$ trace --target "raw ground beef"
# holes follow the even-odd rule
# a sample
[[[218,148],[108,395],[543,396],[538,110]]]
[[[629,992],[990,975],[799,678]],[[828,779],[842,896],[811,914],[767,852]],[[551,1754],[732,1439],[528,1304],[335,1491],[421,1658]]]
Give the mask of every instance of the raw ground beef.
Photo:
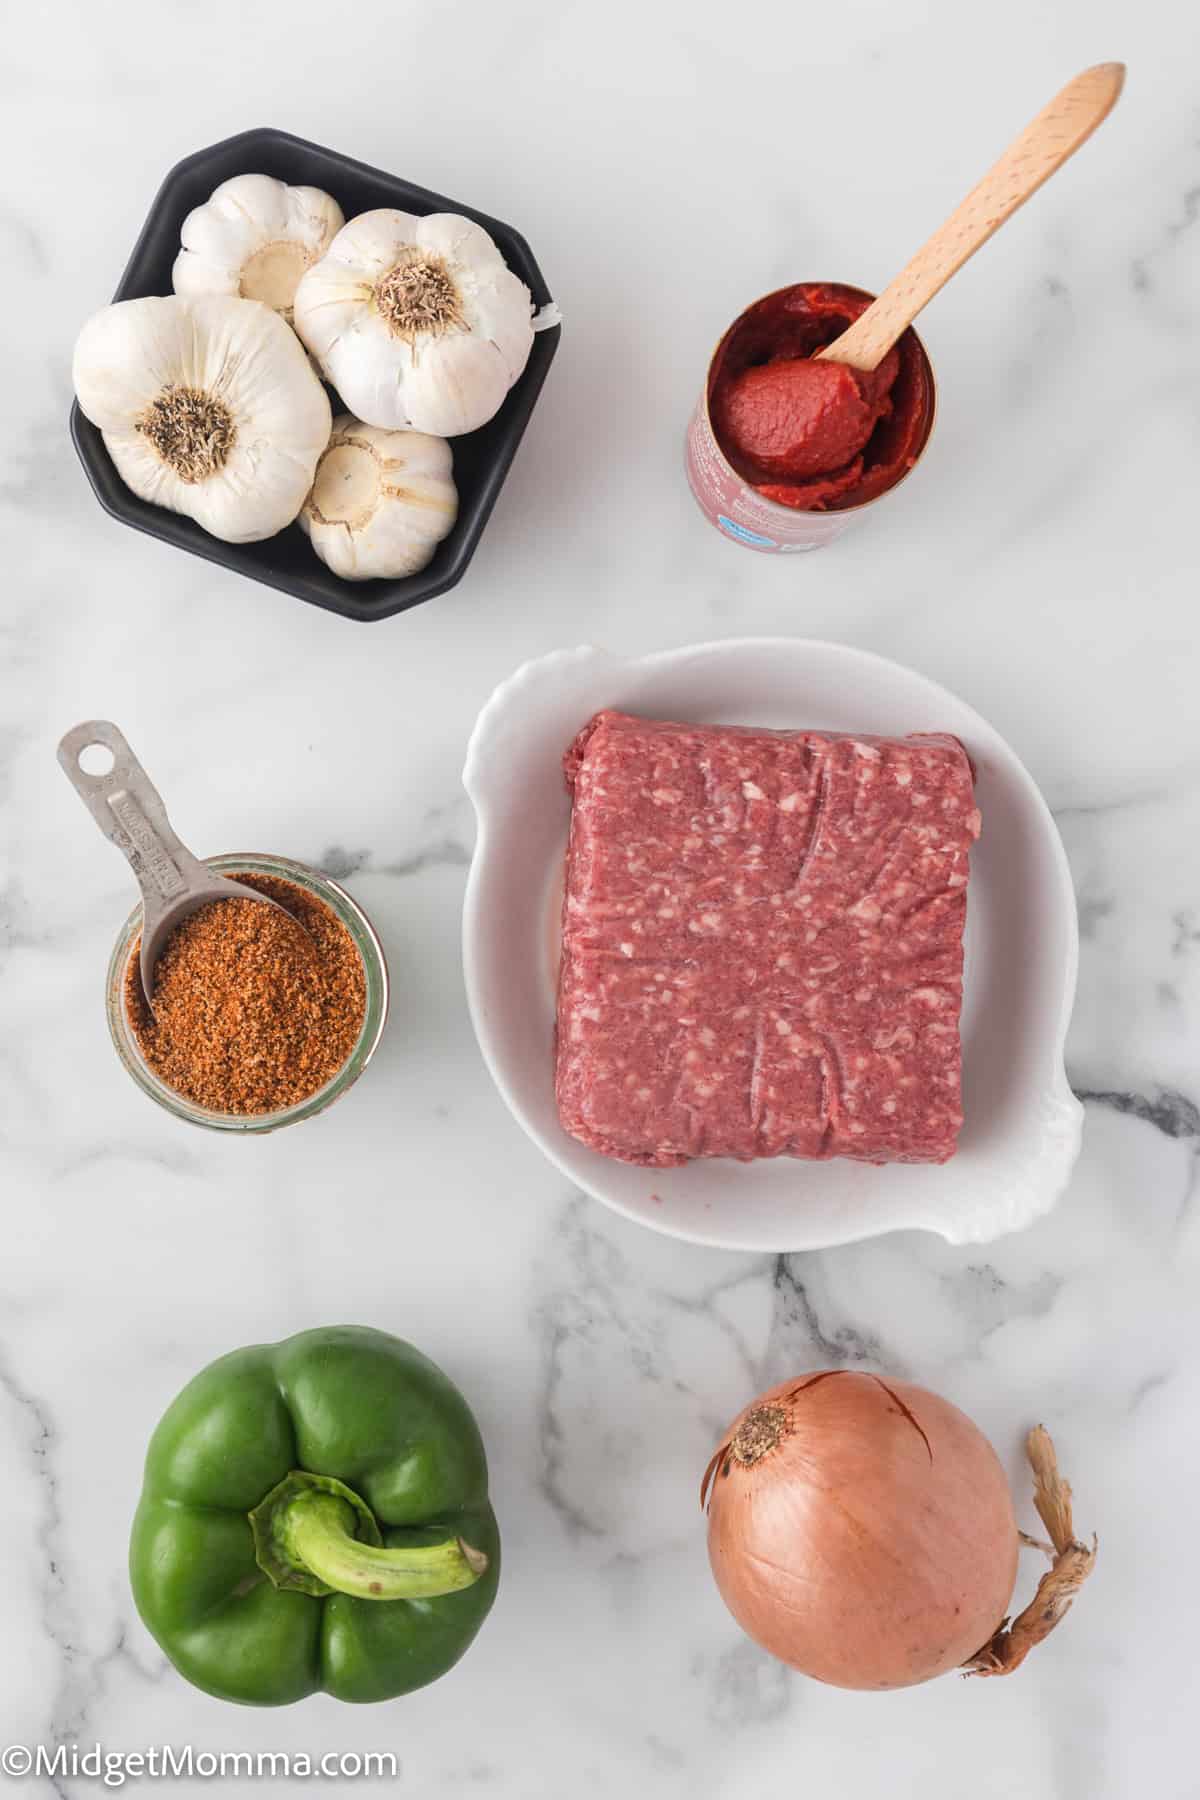
[[[627,1162],[667,1167],[699,1156],[849,1158],[872,1162],[943,1162],[953,1154],[962,1119],[959,1023],[969,847],[980,828],[969,759],[957,739],[935,735],[890,739],[691,725],[642,719],[611,711],[598,714],[572,744],[564,763],[573,801],[562,931],[555,1087],[565,1129],[594,1150]]]

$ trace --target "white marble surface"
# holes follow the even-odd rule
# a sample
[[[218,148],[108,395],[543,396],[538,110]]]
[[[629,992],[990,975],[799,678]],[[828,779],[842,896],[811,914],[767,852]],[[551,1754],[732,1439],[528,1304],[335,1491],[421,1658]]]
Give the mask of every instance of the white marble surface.
[[[72,0],[14,14],[0,67],[6,416],[0,460],[4,593],[0,622],[0,1180],[6,1225],[0,1268],[0,1740],[21,1744],[396,1751],[407,1793],[779,1800],[803,1790],[946,1800],[1108,1800],[1195,1795],[1196,1585],[1189,1540],[1196,1483],[1200,932],[1195,539],[1200,243],[1196,14],[1183,6],[1015,0],[998,15],[948,0],[852,0],[838,8],[609,5],[266,4]],[[841,638],[906,660],[958,690],[1011,738],[1057,810],[1078,883],[1085,945],[1069,1064],[1089,1113],[1078,1177],[1051,1219],[982,1251],[915,1235],[779,1262],[685,1248],[624,1225],[566,1189],[504,1113],[476,1054],[461,991],[457,917],[472,829],[458,779],[467,730],[493,683],[528,655],[588,638],[630,652],[713,636],[790,631]],[[80,318],[108,296],[161,173],[184,152],[259,122],[283,125],[495,211],[526,230],[568,321],[557,366],[467,583],[414,614],[364,630],[216,570],[109,522],[92,501],[65,437],[70,346]],[[508,1564],[497,1610],[459,1673],[405,1703],[357,1711],[320,1700],[261,1715],[212,1702],[177,1679],[133,1615],[123,1562],[146,1436],[181,1382],[226,1347],[345,1319],[411,1335],[466,1387],[488,1436]],[[1017,1677],[868,1698],[819,1688],[771,1663],[740,1637],[709,1582],[695,1488],[718,1430],[753,1391],[787,1373],[842,1360],[920,1380],[952,1396],[987,1428],[1019,1480],[1019,1434],[1038,1417],[1051,1426],[1102,1554],[1095,1582],[1063,1629]],[[360,1089],[321,1121],[269,1140],[227,1143],[175,1124],[132,1089],[106,1045],[100,978],[130,885],[55,768],[54,741],[72,721],[98,712],[123,723],[197,850],[278,849],[345,875],[387,939],[397,996],[388,1040]],[[929,310],[923,330],[942,380],[938,434],[906,494],[838,546],[797,562],[758,557],[721,542],[695,511],[680,473],[680,438],[712,339],[746,299],[789,278],[836,277],[879,287],[1015,130],[1077,67],[1116,55],[1132,66],[1126,98],[1098,138]],[[13,1792],[85,1794],[83,1779],[11,1781]]]

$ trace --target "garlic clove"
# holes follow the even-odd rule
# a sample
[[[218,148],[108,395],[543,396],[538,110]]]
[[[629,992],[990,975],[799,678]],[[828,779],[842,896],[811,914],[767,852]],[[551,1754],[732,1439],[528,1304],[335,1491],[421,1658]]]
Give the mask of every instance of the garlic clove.
[[[190,515],[206,530],[230,543],[256,542],[276,534],[294,521],[298,512],[297,494],[307,475],[307,464],[298,463],[295,454],[261,438],[249,442],[240,437],[230,452],[218,479],[199,485],[191,499]]]
[[[472,329],[495,345],[503,359],[510,387],[522,372],[528,360],[534,337],[532,314],[527,305],[529,295],[524,283],[506,267],[502,267],[474,298],[471,310]]]
[[[457,505],[450,446],[441,438],[414,432],[392,432],[370,427],[350,415],[338,416],[298,522],[311,540],[316,554],[341,579],[401,578],[425,567],[456,520]]]
[[[266,239],[259,223],[243,214],[219,212],[210,202],[188,214],[181,231],[181,247],[173,267],[173,283],[176,292],[221,292],[237,297],[241,266]],[[222,286],[214,285],[219,270]]]
[[[410,347],[389,339],[374,320],[357,321],[330,350],[320,365],[345,404],[360,418],[388,431],[412,428],[406,401],[406,382],[414,361]]]
[[[329,259],[351,273],[359,284],[372,284],[395,263],[398,247],[412,241],[421,222],[420,217],[398,209],[382,208],[362,213],[351,219],[336,236],[327,252]]]
[[[245,220],[260,232],[279,232],[285,228],[288,213],[287,198],[290,189],[281,181],[268,175],[250,173],[229,178],[214,190],[207,205],[215,213],[229,220]]]
[[[172,511],[187,512],[185,486],[140,433],[131,430],[104,434],[105,446],[124,483],[141,498]]]
[[[320,247],[322,255],[346,221],[341,208],[325,191],[309,186],[285,186],[284,193],[287,228],[303,238],[304,242],[313,248]]]
[[[252,174],[234,177],[217,188],[207,202],[190,212],[184,223],[172,278],[175,293],[185,296],[216,293],[258,300],[290,320],[296,286],[305,271],[320,259],[345,221],[339,205],[321,190],[307,187],[292,188],[272,177]]]
[[[484,228],[460,215],[441,213],[428,215],[418,219],[412,235],[415,242],[445,258],[451,265],[468,273],[473,282],[494,272],[510,273],[496,244]]]
[[[453,437],[471,431],[495,415],[508,393],[509,379],[504,359],[490,339],[465,334],[442,340],[437,357],[416,355],[402,391],[408,421],[415,430]]]
[[[190,347],[190,335],[182,318],[153,298],[130,301],[105,308],[85,322],[77,340],[73,357],[73,383],[83,413],[104,432],[123,430],[131,417],[143,411],[173,376]]]
[[[304,274],[297,287],[294,302],[294,326],[307,348],[325,366],[339,341],[364,329],[373,329],[376,322],[368,304],[369,289],[353,271],[330,255]]]

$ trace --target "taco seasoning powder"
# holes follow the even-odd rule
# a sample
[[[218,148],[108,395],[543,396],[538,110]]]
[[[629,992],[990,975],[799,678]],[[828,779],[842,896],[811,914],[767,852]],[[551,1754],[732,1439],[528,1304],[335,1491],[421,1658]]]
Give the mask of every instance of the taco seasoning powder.
[[[144,1060],[161,1081],[191,1103],[228,1115],[266,1115],[300,1104],[323,1088],[347,1062],[357,1043],[366,1012],[366,982],[361,956],[349,931],[325,903],[284,878],[239,872],[238,879],[280,903],[293,918],[237,896],[206,905],[184,920],[171,934],[156,966],[152,1013],[145,1005],[138,968],[140,937],[132,947],[123,979],[127,1018]]]

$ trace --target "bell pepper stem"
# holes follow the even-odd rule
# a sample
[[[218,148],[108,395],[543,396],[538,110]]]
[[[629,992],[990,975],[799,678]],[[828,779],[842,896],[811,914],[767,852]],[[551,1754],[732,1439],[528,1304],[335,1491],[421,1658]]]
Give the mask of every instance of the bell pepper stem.
[[[249,1514],[258,1565],[276,1587],[325,1597],[336,1592],[367,1600],[428,1599],[471,1587],[489,1568],[489,1556],[459,1536],[434,1528],[412,1533],[414,1541],[385,1548],[376,1518],[362,1497],[336,1478],[294,1470]]]
[[[282,1543],[309,1572],[334,1591],[367,1600],[433,1598],[471,1587],[488,1568],[488,1556],[456,1536],[437,1543],[387,1548],[364,1543],[353,1536],[354,1516],[345,1502],[329,1494],[310,1492],[291,1501],[281,1534]]]

